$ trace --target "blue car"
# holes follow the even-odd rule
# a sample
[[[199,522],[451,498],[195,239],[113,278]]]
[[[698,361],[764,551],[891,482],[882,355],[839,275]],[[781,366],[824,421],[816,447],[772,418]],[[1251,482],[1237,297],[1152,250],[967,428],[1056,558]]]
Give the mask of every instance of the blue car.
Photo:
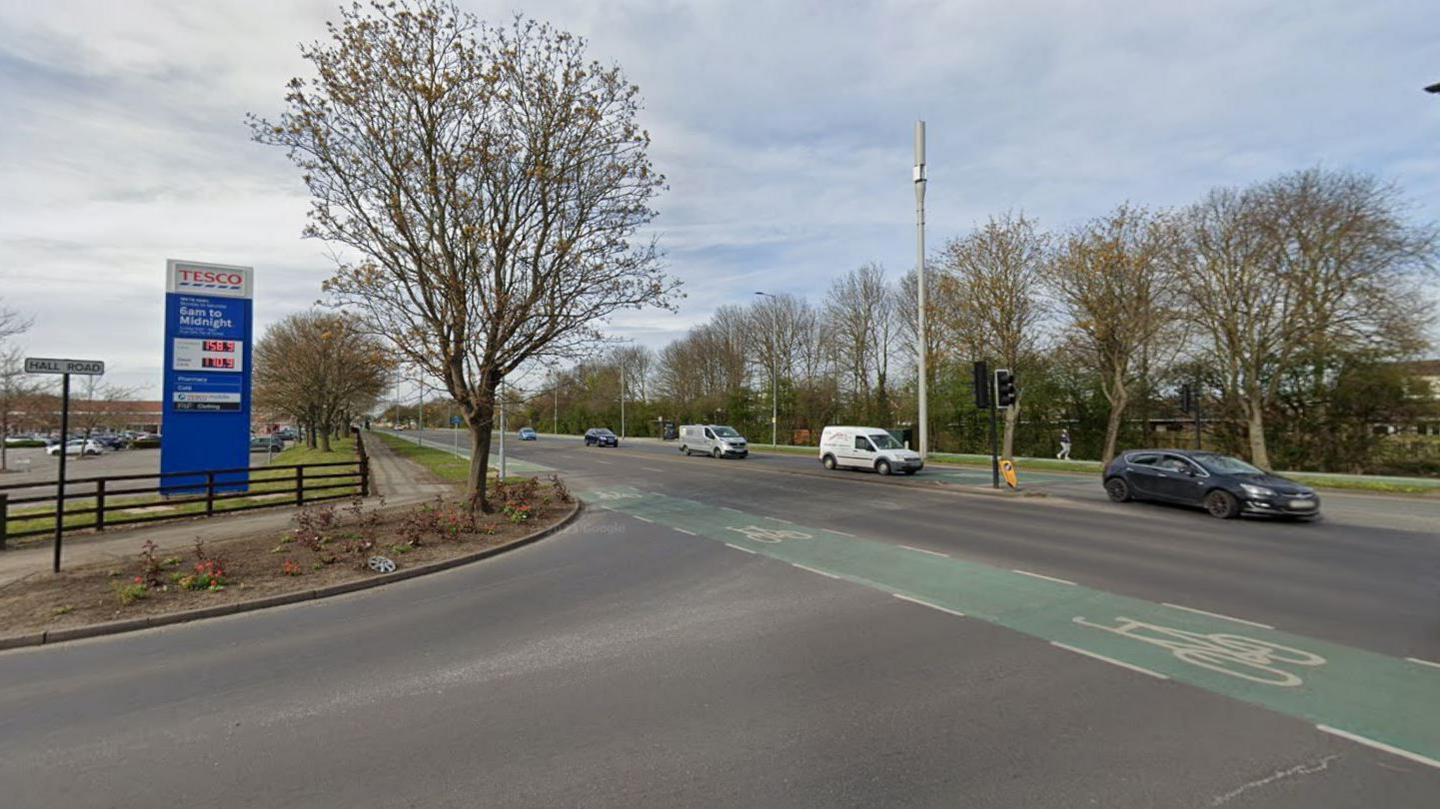
[[[518,432],[518,438],[522,441],[533,441],[538,440],[538,435],[534,429],[529,427],[523,427]]]
[[[586,446],[613,447],[618,447],[618,437],[608,429],[604,428],[590,428],[585,434],[584,438]]]

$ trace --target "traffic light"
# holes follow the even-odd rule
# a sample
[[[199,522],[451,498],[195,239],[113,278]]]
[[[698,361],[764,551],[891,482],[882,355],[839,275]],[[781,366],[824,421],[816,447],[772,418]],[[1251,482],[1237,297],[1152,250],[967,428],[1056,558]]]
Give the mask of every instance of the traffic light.
[[[996,395],[996,403],[1001,408],[1013,406],[1018,398],[1014,373],[1007,369],[997,369],[995,373]]]
[[[991,406],[989,367],[985,361],[975,361],[973,365],[973,380],[976,408],[980,410],[988,410]]]

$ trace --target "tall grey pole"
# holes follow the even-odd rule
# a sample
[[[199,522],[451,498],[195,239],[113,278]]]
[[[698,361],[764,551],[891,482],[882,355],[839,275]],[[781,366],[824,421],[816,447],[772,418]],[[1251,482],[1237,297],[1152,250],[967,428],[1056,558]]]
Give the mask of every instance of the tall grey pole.
[[[558,435],[558,381],[552,377],[552,383],[554,399],[554,405],[552,427],[552,433]]]
[[[918,330],[917,334],[919,422],[918,441],[918,450],[923,460],[928,454],[928,422],[926,297],[924,233],[924,200],[926,187],[925,164],[925,121],[916,121],[915,132],[915,153],[914,182],[916,202],[917,232],[917,274]]]
[[[775,369],[772,369],[772,447],[777,447],[778,414],[778,374]]]
[[[424,384],[422,376],[418,381],[419,393],[419,400],[417,414],[417,426],[416,437],[418,446],[423,446],[423,433],[424,429],[423,408]]]
[[[625,413],[625,379],[623,361],[619,364],[620,376],[620,407],[621,429],[620,437],[624,439],[626,434]]]
[[[59,573],[61,568],[62,539],[64,528],[63,522],[65,507],[66,464],[67,460],[69,437],[68,433],[69,421],[70,373],[63,373],[62,378],[62,398],[61,429],[55,515],[53,558],[53,573]],[[85,444],[81,443],[79,457],[83,457]],[[104,516],[97,513],[97,521]]]

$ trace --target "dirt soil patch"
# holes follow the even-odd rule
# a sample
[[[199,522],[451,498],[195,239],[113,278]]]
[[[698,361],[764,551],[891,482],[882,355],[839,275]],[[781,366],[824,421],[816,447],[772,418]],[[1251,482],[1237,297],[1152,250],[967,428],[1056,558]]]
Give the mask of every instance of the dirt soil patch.
[[[124,561],[83,565],[54,574],[44,571],[0,586],[0,637],[180,612],[383,576],[368,565],[372,557],[385,556],[401,570],[505,545],[557,523],[570,513],[575,503],[562,482],[513,481],[492,486],[492,501],[499,507],[495,514],[471,514],[454,498],[405,507],[366,507],[358,501],[340,505],[329,503],[307,507],[296,514],[293,527],[282,532],[269,531],[201,544],[183,553],[156,550],[137,532],[134,556]]]

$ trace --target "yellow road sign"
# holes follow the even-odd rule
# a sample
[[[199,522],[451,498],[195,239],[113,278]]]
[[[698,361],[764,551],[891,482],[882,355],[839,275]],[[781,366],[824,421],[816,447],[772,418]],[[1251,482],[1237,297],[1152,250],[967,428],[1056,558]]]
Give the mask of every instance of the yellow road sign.
[[[1012,489],[1018,489],[1018,479],[1016,470],[1012,461],[1008,459],[1001,459],[1000,464],[1000,469],[1005,480]]]

